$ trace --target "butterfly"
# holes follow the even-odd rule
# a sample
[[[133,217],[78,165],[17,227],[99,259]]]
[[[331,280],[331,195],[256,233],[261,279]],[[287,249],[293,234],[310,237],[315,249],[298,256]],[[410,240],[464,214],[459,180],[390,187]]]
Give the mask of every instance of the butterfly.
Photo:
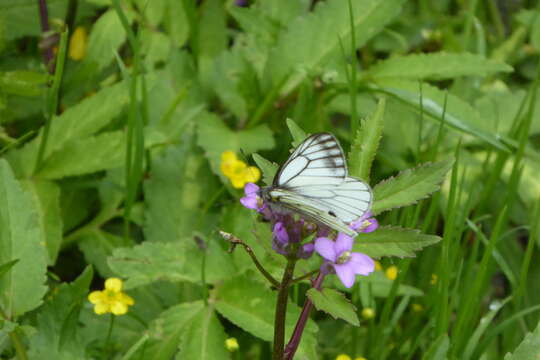
[[[348,224],[362,217],[370,210],[373,199],[373,195],[369,185],[357,179],[348,176],[347,166],[343,151],[337,139],[331,133],[316,133],[305,139],[294,151],[285,163],[280,166],[273,180],[272,185],[261,189],[261,196],[272,210],[296,213],[310,221],[321,224],[353,237],[358,233],[350,228]]]

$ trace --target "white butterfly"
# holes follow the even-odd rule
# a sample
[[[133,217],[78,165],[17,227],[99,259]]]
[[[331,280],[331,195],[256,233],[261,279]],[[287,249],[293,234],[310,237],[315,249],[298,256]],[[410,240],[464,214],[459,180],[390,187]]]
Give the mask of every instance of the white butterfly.
[[[266,187],[261,190],[261,195],[273,210],[298,213],[308,220],[324,225],[353,237],[358,234],[347,225],[365,215],[371,207],[373,196],[370,187],[365,183],[359,180],[348,176],[346,161],[343,152],[336,138],[331,133],[318,133],[310,136],[299,145],[285,163],[279,168],[271,186]]]

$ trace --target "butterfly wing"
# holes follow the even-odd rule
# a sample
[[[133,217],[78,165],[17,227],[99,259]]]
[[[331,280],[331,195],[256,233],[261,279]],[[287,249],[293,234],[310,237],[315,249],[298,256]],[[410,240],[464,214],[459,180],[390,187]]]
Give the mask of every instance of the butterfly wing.
[[[309,137],[300,144],[289,158],[279,169],[273,181],[273,187],[288,188],[311,186],[322,184],[338,184],[342,183],[347,175],[347,171],[346,162],[341,148],[337,140],[332,134],[326,133],[318,133]]]

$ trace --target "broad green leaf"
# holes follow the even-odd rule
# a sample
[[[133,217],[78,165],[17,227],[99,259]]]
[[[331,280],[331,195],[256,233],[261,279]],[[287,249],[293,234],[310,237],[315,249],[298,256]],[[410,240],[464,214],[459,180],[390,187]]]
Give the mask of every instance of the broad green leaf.
[[[4,159],[0,159],[0,211],[0,264],[4,264],[10,261],[19,260],[10,271],[0,278],[0,307],[8,318],[15,318],[39,306],[47,289],[45,285],[47,260],[47,250],[45,246],[45,234],[40,226],[38,214],[30,195],[22,190],[21,185],[14,177],[9,165]]]
[[[513,352],[505,355],[504,360],[538,360],[540,353],[540,324],[539,322],[536,328],[533,332],[526,334],[523,340]]]
[[[93,275],[92,267],[87,267],[83,273],[73,282],[69,284],[65,283],[61,284],[52,294],[41,309],[37,316],[37,331],[35,336],[31,337],[29,353],[31,359],[58,359],[62,360],[79,359],[87,359],[85,348],[88,341],[78,332],[79,322],[79,315],[83,306],[87,301],[87,297],[89,292],[89,288]]]
[[[254,274],[246,274],[231,279],[219,285],[216,290],[216,300],[215,305],[218,312],[235,324],[246,331],[266,341],[272,341],[273,337],[274,319],[274,314],[276,302],[276,293],[271,291],[268,286],[254,280]],[[300,308],[289,302],[287,310],[286,325],[288,334],[291,334],[300,313]],[[316,325],[309,321],[304,334],[305,337],[312,337],[317,330]],[[244,301],[237,301],[242,298]]]
[[[154,2],[151,3],[165,3],[166,7],[164,15],[164,25],[172,40],[175,46],[180,47],[184,45],[189,36],[190,29],[189,24],[183,3],[182,1],[171,0]]]
[[[358,326],[360,325],[354,305],[341,293],[333,289],[325,288],[320,291],[313,288],[307,291],[307,296],[313,303],[317,310],[326,312],[335,318],[339,318],[344,320],[353,325]]]
[[[123,277],[127,278],[125,285],[127,289],[141,286],[153,282],[162,280],[174,282],[185,281],[196,283],[201,283],[202,252],[197,246],[194,238],[186,238],[181,241],[162,243],[145,242],[132,248],[117,248],[113,250],[113,256],[108,258],[108,264],[113,271]],[[233,276],[235,270],[229,255],[221,247],[215,238],[207,242],[205,270],[207,283],[213,283]]]
[[[277,172],[279,166],[275,163],[271,162],[263,157],[256,153],[252,155],[254,160],[257,165],[261,169],[263,176],[263,180],[266,185],[271,185],[276,172]]]
[[[454,53],[437,52],[439,53],[419,54],[414,54],[403,56],[397,56],[381,61],[375,65],[370,67],[369,70],[360,75],[364,78],[370,79],[393,78],[423,79],[438,80],[449,79],[462,76],[486,76],[494,74],[498,72],[512,72],[512,67],[501,62],[484,58],[483,56],[467,53]]]
[[[88,45],[86,55],[84,59],[84,63],[96,64],[98,68],[97,70],[101,70],[112,62],[115,57],[115,53],[126,40],[126,34],[118,16],[114,9],[110,9],[102,15],[99,18],[94,24],[91,30],[88,40]]]
[[[389,226],[379,227],[376,231],[369,233],[361,234],[357,237],[353,248],[354,250],[368,255],[377,258],[385,256],[410,257],[415,257],[415,252],[425,247],[439,242],[441,238],[437,236],[424,234],[418,230],[412,229]]]
[[[288,127],[291,134],[293,138],[292,146],[295,148],[298,146],[306,139],[307,135],[296,123],[295,121],[287,117],[286,122]]]
[[[179,344],[183,335],[192,323],[197,315],[204,310],[204,305],[202,301],[196,301],[198,302],[184,303],[172,307],[163,312],[160,316],[152,321],[149,332],[151,342],[145,350],[145,358],[151,360],[171,360],[179,350]]]
[[[95,229],[85,233],[77,239],[77,244],[84,256],[87,263],[93,265],[96,269],[97,273],[104,278],[113,277],[115,274],[110,268],[107,263],[107,257],[112,255],[113,249],[128,246],[124,237],[117,236],[99,229]]]
[[[0,73],[0,87],[5,93],[23,96],[38,96],[43,94],[44,86],[48,76],[44,73],[40,73],[32,71],[18,70],[20,71],[13,71],[2,73]]]
[[[215,186],[216,182],[211,173],[206,161],[198,149],[194,148],[194,140],[184,136],[182,143],[177,146],[170,146],[161,154],[152,158],[152,172],[150,177],[144,184],[146,209],[144,214],[145,218],[144,232],[147,240],[154,242],[174,242],[192,235],[194,230],[209,232],[212,228],[214,219],[209,216],[201,216],[201,208],[213,192],[217,190]],[[185,135],[192,136],[193,132],[186,132]]]
[[[222,120],[215,114],[207,113],[198,119],[198,144],[205,150],[205,155],[209,158],[212,169],[216,174],[220,174],[219,166],[221,154],[225,151],[232,151],[238,154],[242,150],[246,155],[259,150],[265,150],[273,148],[275,143],[271,132],[267,125],[262,125],[246,130],[234,131],[228,128]]]
[[[383,123],[386,100],[384,98],[380,100],[374,113],[361,123],[362,124],[352,142],[351,146],[351,150],[349,154],[349,175],[363,180],[369,183],[371,166],[376,154],[382,134],[383,128]]]
[[[286,79],[288,79],[281,93],[286,94],[299,84],[309,73],[320,70],[334,57],[341,55],[339,44],[340,39],[344,44],[350,44],[351,28],[349,17],[349,7],[342,1],[336,0],[317,3],[313,12],[307,15],[298,17],[289,23],[287,29],[279,36],[276,47],[271,51],[265,70],[265,89],[269,89]],[[354,22],[353,26],[358,47],[362,46],[400,13],[403,0],[366,0],[362,1],[351,1],[354,14]]]
[[[278,23],[283,26],[287,26],[292,20],[301,15],[308,14],[311,4],[310,0],[273,0],[275,1],[256,2],[254,6],[258,6],[263,13],[270,18],[273,22]]]
[[[9,261],[5,263],[0,265],[0,277],[1,277],[12,269],[12,267],[20,260],[18,259],[14,259],[16,260]]]
[[[408,169],[401,172],[395,177],[384,180],[375,186],[373,190],[374,196],[374,203],[372,209],[373,214],[378,214],[384,211],[413,204],[420,200],[425,198],[439,189],[447,174],[453,164],[453,158],[432,163],[427,163],[413,169]]]
[[[457,96],[439,89],[426,83],[422,83],[422,101],[420,104],[421,99],[418,82],[398,79],[381,79],[377,81],[377,85],[371,85],[373,90],[380,91],[393,96],[399,100],[419,111],[422,104],[423,114],[437,121],[442,121],[444,113],[444,121],[446,125],[457,130],[475,137],[488,143],[503,151],[508,149],[495,134],[482,130],[481,124],[485,123],[485,120],[481,118],[478,112],[469,104]],[[444,107],[445,98],[447,98],[446,112]]]
[[[48,265],[54,265],[60,249],[63,237],[63,225],[60,207],[60,188],[55,182],[33,179],[24,181],[23,180],[22,184],[32,197],[34,205],[39,215],[39,223],[45,236],[45,242],[48,252]]]
[[[427,350],[423,356],[421,360],[447,360],[447,353],[449,349],[450,343],[449,338],[447,334],[441,334],[431,345]]]
[[[224,345],[226,338],[225,332],[215,313],[213,307],[205,307],[194,315],[188,326],[180,344],[180,351],[175,358],[178,360],[190,359],[211,360],[226,360],[230,359],[230,355]]]
[[[101,134],[81,140],[69,142],[61,149],[56,151],[49,156],[38,173],[38,177],[46,179],[57,179],[69,176],[81,175],[122,166],[125,162],[126,134],[124,131],[114,131]]]

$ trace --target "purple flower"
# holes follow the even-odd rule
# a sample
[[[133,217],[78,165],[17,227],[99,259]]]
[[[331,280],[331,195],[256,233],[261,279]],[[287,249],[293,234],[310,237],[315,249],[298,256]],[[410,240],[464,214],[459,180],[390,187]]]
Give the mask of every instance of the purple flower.
[[[287,255],[287,247],[289,243],[289,236],[287,232],[286,228],[283,222],[276,222],[273,228],[272,246],[273,250],[282,255]]]
[[[363,216],[356,220],[351,223],[350,224],[350,228],[360,233],[367,233],[372,232],[377,229],[379,225],[378,221],[374,218],[371,212],[369,211]]]
[[[246,196],[241,198],[240,201],[242,205],[249,209],[252,209],[261,212],[265,207],[262,200],[258,195],[260,188],[256,184],[252,183],[247,183],[244,188],[244,191]]]
[[[320,237],[315,240],[315,249],[321,256],[327,260],[334,269],[339,278],[345,287],[350,288],[354,283],[356,274],[367,276],[370,273],[374,271],[375,263],[369,256],[361,253],[351,252],[353,243],[353,239],[345,234],[339,233],[335,242],[325,237]]]

